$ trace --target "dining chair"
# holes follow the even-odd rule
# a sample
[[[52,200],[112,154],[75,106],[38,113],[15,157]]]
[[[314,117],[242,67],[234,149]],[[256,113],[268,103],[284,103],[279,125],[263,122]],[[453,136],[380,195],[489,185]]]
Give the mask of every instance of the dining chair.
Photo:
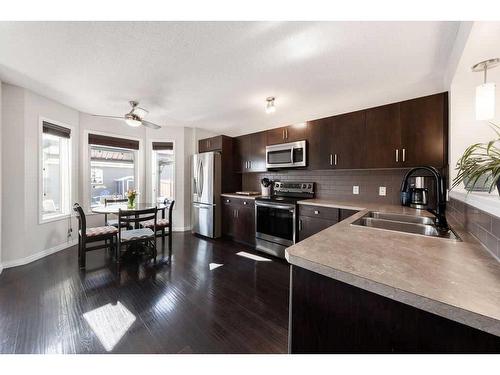
[[[157,207],[147,209],[139,210],[124,210],[120,209],[118,215],[118,221],[119,225],[118,232],[118,252],[117,261],[119,265],[121,254],[121,249],[123,246],[130,247],[131,245],[135,245],[148,247],[152,248],[154,261],[156,263],[157,252],[156,245],[156,239],[155,235],[156,231],[156,225],[151,228],[147,228],[143,227],[143,223],[150,220],[157,221]],[[137,229],[127,230],[125,228],[133,227]]]
[[[164,250],[165,244],[165,237],[168,237],[169,255],[169,262],[171,261],[172,251],[172,211],[176,200],[171,200],[165,199],[163,203],[165,207],[161,209],[162,213],[162,217],[157,220],[155,233],[157,236],[162,238],[162,247]],[[150,220],[141,225],[146,228],[153,228],[155,223]],[[168,210],[168,218],[164,217],[166,216],[165,210]]]
[[[105,197],[104,202],[105,207],[111,204],[125,203],[129,200],[125,198],[106,198]],[[109,225],[114,226],[118,228],[118,219],[114,219],[108,220],[108,214],[104,214],[105,221],[105,225]]]
[[[115,226],[104,226],[87,228],[86,220],[86,216],[81,206],[77,202],[73,206],[73,210],[77,213],[77,217],[79,222],[78,241],[78,260],[80,268],[86,268],[86,252],[94,250],[108,248],[111,250],[115,249],[115,258],[116,256],[116,241],[118,230]],[[103,243],[91,246],[86,245],[103,240]]]

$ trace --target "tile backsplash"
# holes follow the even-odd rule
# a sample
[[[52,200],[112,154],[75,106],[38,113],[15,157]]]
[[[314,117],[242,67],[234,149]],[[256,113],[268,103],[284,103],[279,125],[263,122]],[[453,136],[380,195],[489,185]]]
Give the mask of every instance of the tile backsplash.
[[[405,169],[391,169],[387,170],[327,170],[319,171],[297,170],[285,170],[273,172],[253,173],[247,173],[243,174],[242,185],[243,190],[247,190],[260,191],[260,179],[266,177],[274,181],[311,181],[316,183],[316,189],[315,194],[317,199],[331,199],[347,201],[372,202],[376,202],[392,204],[399,204],[400,200],[400,190],[401,182],[406,171]],[[386,195],[382,196],[378,195],[380,186],[386,187]],[[354,186],[359,186],[359,194],[355,196],[352,192]]]
[[[461,201],[451,198],[447,205],[447,216],[451,216],[468,231],[472,234],[498,259],[500,259],[500,218],[492,215],[469,205]]]

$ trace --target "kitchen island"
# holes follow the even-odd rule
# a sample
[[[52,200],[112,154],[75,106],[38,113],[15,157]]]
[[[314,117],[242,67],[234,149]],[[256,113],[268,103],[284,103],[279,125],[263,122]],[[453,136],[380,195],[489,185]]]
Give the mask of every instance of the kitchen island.
[[[299,202],[298,204],[358,210],[354,215],[286,249],[286,258],[291,266],[290,330],[289,351],[293,353],[316,352],[500,352],[500,263],[482,247],[476,239],[451,220],[450,224],[462,241],[430,237],[357,226],[351,224],[370,211],[427,216],[432,216],[428,212],[395,205],[340,202],[314,199]]]

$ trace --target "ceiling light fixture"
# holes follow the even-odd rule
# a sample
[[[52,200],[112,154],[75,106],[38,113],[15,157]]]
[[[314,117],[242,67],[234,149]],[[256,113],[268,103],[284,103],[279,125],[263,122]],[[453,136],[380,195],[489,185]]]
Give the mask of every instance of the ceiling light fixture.
[[[496,67],[500,62],[500,57],[487,60],[475,64],[472,68],[473,72],[484,72],[484,83],[476,87],[476,120],[492,120],[495,116],[495,89],[496,91],[495,82],[487,83],[487,70]]]
[[[267,114],[273,113],[276,111],[275,102],[275,97],[267,97],[266,99],[267,103],[266,106],[266,110],[265,108]]]
[[[142,122],[136,119],[132,118],[126,118],[125,121],[129,126],[134,127],[139,127],[142,123]]]

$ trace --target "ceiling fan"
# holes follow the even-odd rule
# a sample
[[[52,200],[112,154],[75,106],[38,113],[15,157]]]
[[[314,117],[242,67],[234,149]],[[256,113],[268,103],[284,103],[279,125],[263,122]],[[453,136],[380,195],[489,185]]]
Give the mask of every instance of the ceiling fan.
[[[134,101],[128,101],[132,108],[129,112],[122,116],[93,115],[93,116],[100,117],[118,119],[126,120],[125,121],[129,126],[134,127],[138,127],[142,125],[149,128],[154,129],[159,129],[162,127],[146,120],[143,119],[149,112],[145,109],[138,106],[140,102]]]

